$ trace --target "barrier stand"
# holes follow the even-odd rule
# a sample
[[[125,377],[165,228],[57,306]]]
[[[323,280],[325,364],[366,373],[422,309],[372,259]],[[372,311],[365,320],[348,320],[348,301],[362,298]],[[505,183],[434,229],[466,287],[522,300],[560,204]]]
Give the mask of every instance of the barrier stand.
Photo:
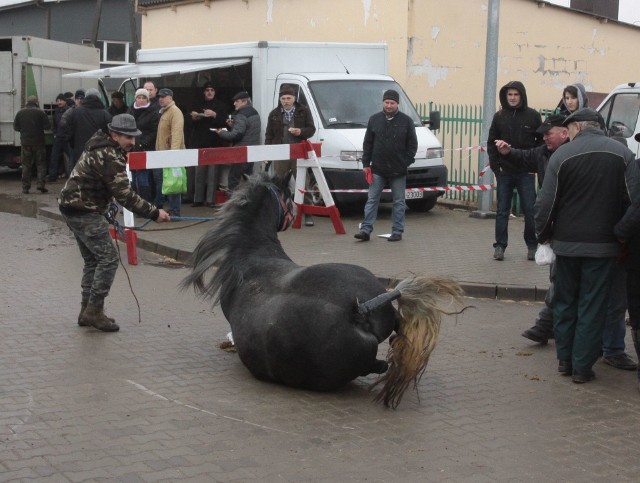
[[[318,161],[316,153],[309,141],[304,141],[301,143],[306,147],[305,157],[297,160],[297,169],[294,200],[298,208],[296,217],[291,228],[300,229],[303,215],[306,214],[330,217],[336,234],[345,234],[346,232],[341,220],[339,211],[335,205],[334,201],[323,173]],[[307,168],[311,169],[315,177],[320,192],[326,206],[304,205],[304,195],[306,183]]]
[[[124,241],[126,245],[127,253],[128,265],[138,265],[137,248],[137,234],[134,229],[124,228]],[[109,226],[109,231],[112,238],[116,240],[121,239],[121,237],[118,233],[115,227]]]

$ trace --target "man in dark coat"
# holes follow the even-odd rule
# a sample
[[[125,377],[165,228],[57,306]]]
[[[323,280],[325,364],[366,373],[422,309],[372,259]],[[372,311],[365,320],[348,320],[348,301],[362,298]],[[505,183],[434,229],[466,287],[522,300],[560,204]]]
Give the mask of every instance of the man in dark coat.
[[[64,94],[60,93],[56,98],[56,104],[57,106],[53,114],[53,130],[54,138],[52,147],[47,179],[48,182],[55,182],[58,178],[58,173],[60,166],[60,162],[63,158],[67,143],[64,137],[62,125],[62,116],[69,108]]]
[[[405,201],[407,167],[414,163],[418,145],[415,126],[410,117],[399,111],[399,93],[391,89],[383,93],[383,110],[370,117],[363,142],[363,170],[369,185],[368,198],[364,211],[364,217],[359,233],[353,236],[362,241],[368,241],[377,217],[379,203],[382,192],[386,184],[390,186],[393,198],[392,219],[392,232],[387,241],[401,241],[404,228],[406,206]]]
[[[593,365],[600,355],[611,281],[620,247],[612,231],[630,203],[629,186],[637,185],[637,172],[627,170],[628,165],[633,168],[634,154],[619,142],[606,137],[600,126],[601,116],[594,110],[586,108],[575,112],[565,120],[571,142],[558,148],[550,158],[543,184],[535,204],[536,235],[539,243],[551,243],[556,256],[556,278],[553,319],[559,372],[571,376],[575,383],[584,383],[594,379]]]
[[[514,148],[523,149],[532,148],[538,144],[536,140],[536,131],[542,122],[540,114],[528,106],[526,91],[524,85],[518,81],[511,81],[501,88],[499,94],[501,109],[494,115],[488,135],[487,150],[491,168],[497,181],[497,208],[495,228],[494,259],[503,261],[508,242],[508,227],[514,187],[518,193],[525,219],[524,238],[528,248],[527,259],[533,261],[537,246],[535,236],[533,213],[533,206],[535,198],[534,176],[522,168],[506,164],[495,146],[495,140],[504,140]]]
[[[86,143],[99,129],[107,133],[107,126],[113,117],[105,109],[98,90],[94,88],[90,88],[86,92],[85,96],[80,106],[70,111],[69,115],[65,116],[66,122],[63,128],[65,137],[71,144],[73,148],[73,162],[70,164],[72,169],[82,154]]]
[[[195,149],[219,147],[223,144],[219,136],[215,136],[211,130],[225,127],[229,112],[225,103],[215,98],[216,92],[212,83],[208,82],[203,85],[203,99],[196,110],[192,111],[190,115],[193,125],[190,142],[190,147]],[[194,194],[192,206],[197,207],[204,206],[206,197],[206,205],[212,208],[215,204],[215,193],[217,189],[219,176],[219,167],[215,165],[195,167],[195,179]]]
[[[261,120],[258,112],[252,105],[249,93],[245,91],[241,91],[234,96],[232,100],[234,104],[235,110],[230,119],[227,119],[228,130],[224,130],[220,128],[215,131],[223,141],[231,142],[233,146],[252,146],[260,144]],[[251,174],[253,170],[253,163],[230,164],[228,186],[230,190],[235,190],[241,180],[243,175]]]
[[[49,130],[51,127],[49,119],[45,112],[39,108],[38,100],[36,96],[28,96],[25,108],[21,109],[15,116],[13,125],[15,131],[20,132],[22,171],[22,194],[28,194],[30,189],[33,164],[36,163],[37,175],[37,188],[40,192],[45,193],[49,191],[45,188],[47,166],[46,159],[46,153],[45,130]]]
[[[280,105],[271,111],[268,116],[265,138],[265,145],[280,144],[294,144],[308,139],[315,133],[316,129],[311,112],[307,107],[297,102],[294,87],[283,85],[279,92]],[[297,162],[295,158],[290,160],[274,162],[274,171],[278,176],[283,176],[291,170],[295,175],[297,171]],[[314,222],[311,215],[305,214],[305,226],[313,226]],[[312,198],[308,191],[305,195],[305,204],[312,204]],[[309,182],[306,190],[310,188]],[[307,182],[311,177],[307,176]]]

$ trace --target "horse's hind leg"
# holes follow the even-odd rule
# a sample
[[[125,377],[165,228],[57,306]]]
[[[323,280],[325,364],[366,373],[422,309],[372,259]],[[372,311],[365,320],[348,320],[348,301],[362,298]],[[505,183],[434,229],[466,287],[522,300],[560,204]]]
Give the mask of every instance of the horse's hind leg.
[[[374,362],[367,372],[366,370],[366,372],[361,376],[365,376],[372,373],[377,374],[381,374],[385,373],[388,369],[388,364],[387,362],[383,360],[375,359]]]

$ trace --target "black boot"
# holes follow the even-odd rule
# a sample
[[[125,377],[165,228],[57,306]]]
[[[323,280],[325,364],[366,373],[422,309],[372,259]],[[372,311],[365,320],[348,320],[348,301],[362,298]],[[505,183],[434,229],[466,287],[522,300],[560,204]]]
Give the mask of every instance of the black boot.
[[[553,332],[548,330],[544,328],[539,325],[534,325],[532,328],[528,329],[522,333],[522,336],[528,339],[533,341],[544,345],[548,343],[548,339],[553,338]]]
[[[640,329],[632,329],[631,331],[633,342],[637,357],[640,361]],[[637,374],[638,384],[638,389],[640,392],[640,364],[638,364]]]

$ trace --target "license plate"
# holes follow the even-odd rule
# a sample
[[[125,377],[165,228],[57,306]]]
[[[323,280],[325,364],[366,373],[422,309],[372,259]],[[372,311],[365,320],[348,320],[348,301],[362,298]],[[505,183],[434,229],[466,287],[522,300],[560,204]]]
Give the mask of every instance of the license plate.
[[[422,191],[405,191],[405,199],[419,199],[424,197],[424,192]]]

